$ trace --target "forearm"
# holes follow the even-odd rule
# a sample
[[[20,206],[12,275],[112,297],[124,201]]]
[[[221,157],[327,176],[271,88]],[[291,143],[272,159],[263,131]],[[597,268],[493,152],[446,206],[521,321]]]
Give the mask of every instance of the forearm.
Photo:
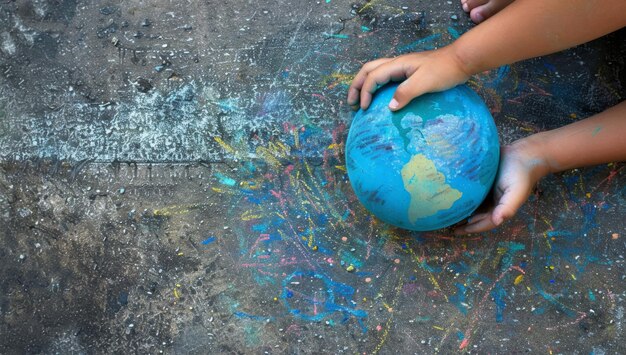
[[[465,34],[450,46],[453,51],[470,76],[474,74],[503,65],[538,56],[549,54],[587,42],[626,26],[626,0],[516,0],[497,14]]]
[[[619,161],[626,161],[626,100],[616,106],[589,118],[549,131],[539,133],[525,139],[528,144],[543,157],[547,170],[543,173],[552,173],[575,168]]]

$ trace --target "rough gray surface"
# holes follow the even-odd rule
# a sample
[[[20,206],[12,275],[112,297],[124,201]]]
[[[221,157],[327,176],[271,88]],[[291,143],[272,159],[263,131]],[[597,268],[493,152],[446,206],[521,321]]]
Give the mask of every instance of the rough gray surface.
[[[610,164],[547,177],[517,217],[496,232],[456,239],[447,230],[417,234],[393,229],[368,216],[355,199],[345,175],[342,145],[351,117],[343,101],[351,76],[368,59],[443,46],[472,26],[458,3],[381,1],[351,3],[345,0],[256,2],[5,1],[0,4],[0,353],[321,353],[544,352],[561,353],[623,353],[625,198],[623,163]],[[623,32],[564,53],[517,64],[475,76],[469,83],[489,104],[504,142],[583,118],[623,100],[626,80]]]

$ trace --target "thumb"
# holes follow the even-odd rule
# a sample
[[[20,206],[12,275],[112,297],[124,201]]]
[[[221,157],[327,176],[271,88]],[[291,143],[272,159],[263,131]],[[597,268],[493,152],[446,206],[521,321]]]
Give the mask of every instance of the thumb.
[[[428,85],[424,78],[417,78],[417,75],[413,74],[406,80],[399,85],[394,94],[393,98],[389,104],[389,108],[393,111],[398,110],[405,106],[413,99],[423,94],[432,90]]]
[[[497,227],[506,220],[514,216],[518,210],[524,203],[528,199],[530,188],[518,187],[511,186],[506,189],[505,190],[497,205],[494,209],[492,215],[492,221]]]

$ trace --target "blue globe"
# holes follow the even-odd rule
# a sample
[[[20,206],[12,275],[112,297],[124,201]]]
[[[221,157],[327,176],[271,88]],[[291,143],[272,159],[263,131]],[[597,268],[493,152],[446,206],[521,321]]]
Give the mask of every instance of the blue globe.
[[[365,208],[384,222],[409,230],[426,231],[447,227],[469,217],[485,198],[492,186],[498,169],[500,150],[497,130],[493,119],[487,107],[478,95],[464,84],[443,92],[422,95],[400,110],[392,113],[387,107],[398,85],[394,83],[380,88],[376,93],[368,110],[359,110],[354,116],[346,141],[346,166],[351,185],[356,195]]]

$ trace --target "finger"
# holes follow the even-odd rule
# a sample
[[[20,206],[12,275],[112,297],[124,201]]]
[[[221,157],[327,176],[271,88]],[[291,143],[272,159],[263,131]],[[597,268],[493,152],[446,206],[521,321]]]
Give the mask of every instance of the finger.
[[[492,1],[472,0],[468,0],[468,6],[470,13],[470,18],[477,24],[482,22],[498,12],[508,5],[508,2],[504,1]],[[475,3],[473,7],[469,2]]]
[[[474,224],[490,216],[492,214],[490,213],[481,213],[471,216],[470,219],[469,217],[466,225],[469,225]]]
[[[518,209],[523,205],[526,200],[526,195],[522,194],[509,193],[504,195],[496,207],[493,211],[493,223],[497,226],[501,225],[504,221],[514,216]]]
[[[483,5],[487,3],[487,0],[467,0],[464,2],[462,2],[462,6],[464,11],[467,12],[469,12],[475,8]]]
[[[360,93],[361,107],[366,109],[371,101],[372,95],[377,89],[391,81],[399,81],[404,80],[407,76],[402,61],[395,60],[380,65],[368,75],[364,82]]]
[[[486,214],[487,216],[477,221],[472,220],[472,223],[466,225],[458,228],[454,233],[458,235],[463,235],[467,234],[484,232],[495,228],[497,226],[493,222],[492,217],[491,219],[491,214]]]
[[[407,105],[412,99],[432,90],[434,86],[431,81],[428,75],[420,75],[419,67],[409,78],[399,85],[389,106],[393,111],[398,110]]]
[[[357,104],[359,99],[359,94],[365,80],[369,73],[380,65],[389,61],[394,58],[381,58],[367,63],[364,65],[354,78],[348,90],[348,96],[347,101],[348,105],[353,106]]]
[[[508,219],[512,217],[523,204],[526,200],[529,194],[530,188],[519,188],[513,189],[509,188],[505,190],[497,205],[494,209],[492,219],[494,224],[498,226]]]
[[[454,233],[458,235],[468,234],[467,229],[467,228],[480,222],[486,218],[490,218],[491,214],[492,213],[479,213],[468,218],[466,223],[461,225],[458,227],[454,229]]]
[[[358,103],[360,90],[355,87],[351,86],[348,90],[347,103],[349,106],[358,108]],[[351,85],[354,85],[354,81],[353,84]]]

